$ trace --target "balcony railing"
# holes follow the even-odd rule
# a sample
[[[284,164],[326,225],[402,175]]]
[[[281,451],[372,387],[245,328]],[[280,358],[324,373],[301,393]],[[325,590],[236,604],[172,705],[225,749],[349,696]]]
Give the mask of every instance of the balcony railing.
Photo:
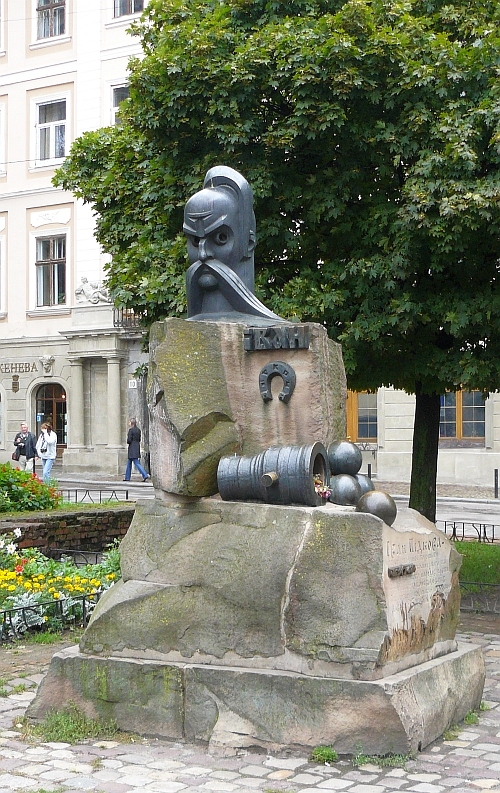
[[[113,323],[114,327],[122,328],[137,329],[141,329],[141,314],[133,311],[133,309],[119,308],[113,308]]]

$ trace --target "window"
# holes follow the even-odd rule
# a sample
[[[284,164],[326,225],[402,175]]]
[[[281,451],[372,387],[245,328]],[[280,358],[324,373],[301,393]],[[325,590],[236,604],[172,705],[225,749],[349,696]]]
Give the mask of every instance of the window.
[[[441,396],[440,429],[440,438],[441,446],[466,446],[483,445],[485,437],[485,403],[481,391],[459,391],[447,393]]]
[[[36,285],[37,307],[61,305],[66,303],[66,234],[50,237],[40,237],[36,239]]]
[[[142,12],[144,8],[144,0],[114,0],[114,17],[118,17],[126,15],[130,15],[135,13]]]
[[[66,99],[42,103],[37,105],[37,147],[36,158],[39,163],[47,164],[47,162],[64,158],[66,151]]]
[[[113,87],[112,92],[112,117],[111,121],[113,125],[119,123],[120,123],[119,112],[119,107],[121,103],[129,97],[129,87],[126,85],[120,86]]]
[[[368,443],[372,442],[375,443],[377,439],[377,393],[357,393],[349,391],[347,402],[347,430],[349,438],[355,442],[360,441]]]
[[[36,10],[37,14],[37,39],[44,39],[65,34],[65,4],[66,0],[37,0]]]

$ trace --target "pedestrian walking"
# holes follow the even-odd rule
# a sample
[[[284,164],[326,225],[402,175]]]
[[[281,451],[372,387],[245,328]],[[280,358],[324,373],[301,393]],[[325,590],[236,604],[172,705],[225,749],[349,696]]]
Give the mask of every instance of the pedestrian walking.
[[[36,448],[37,456],[41,458],[42,462],[42,476],[45,483],[50,481],[50,476],[53,464],[56,457],[57,449],[57,435],[53,430],[51,423],[43,423],[41,426],[41,432],[36,444]]]
[[[20,426],[20,430],[16,435],[13,441],[15,448],[12,458],[17,463],[17,467],[21,470],[27,470],[34,473],[35,467],[35,460],[37,456],[36,447],[36,436],[29,431],[27,422],[22,422]]]
[[[131,481],[132,463],[142,476],[144,482],[150,477],[140,463],[140,453],[141,431],[136,423],[136,419],[131,419],[127,436],[128,452],[128,458],[124,481]]]

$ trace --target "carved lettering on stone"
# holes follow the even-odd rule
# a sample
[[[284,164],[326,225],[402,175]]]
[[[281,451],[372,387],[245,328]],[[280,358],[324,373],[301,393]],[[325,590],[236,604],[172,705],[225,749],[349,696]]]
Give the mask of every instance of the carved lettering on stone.
[[[309,328],[305,325],[283,325],[281,326],[257,327],[250,327],[244,331],[244,350],[251,351],[281,349],[309,349]]]

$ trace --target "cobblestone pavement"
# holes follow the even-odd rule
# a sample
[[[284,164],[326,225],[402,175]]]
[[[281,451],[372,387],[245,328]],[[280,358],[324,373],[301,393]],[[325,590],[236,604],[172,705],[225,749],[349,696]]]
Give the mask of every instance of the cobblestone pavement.
[[[187,793],[247,793],[258,791],[263,793],[340,791],[344,793],[384,793],[392,791],[411,791],[415,793],[464,793],[468,791],[489,791],[500,793],[500,633],[478,633],[473,620],[468,619],[457,639],[482,645],[485,656],[487,675],[484,698],[489,710],[479,713],[479,723],[468,726],[462,724],[454,740],[437,740],[403,768],[381,768],[370,763],[357,768],[346,758],[329,767],[309,763],[306,755],[286,754],[271,756],[246,752],[230,758],[212,757],[203,747],[164,741],[139,739],[134,743],[121,743],[117,741],[89,741],[77,745],[24,742],[16,726],[41,679],[42,673],[10,680],[3,685],[7,696],[0,697],[0,793],[19,791],[78,793],[86,790],[107,793],[176,793],[181,790]]]

